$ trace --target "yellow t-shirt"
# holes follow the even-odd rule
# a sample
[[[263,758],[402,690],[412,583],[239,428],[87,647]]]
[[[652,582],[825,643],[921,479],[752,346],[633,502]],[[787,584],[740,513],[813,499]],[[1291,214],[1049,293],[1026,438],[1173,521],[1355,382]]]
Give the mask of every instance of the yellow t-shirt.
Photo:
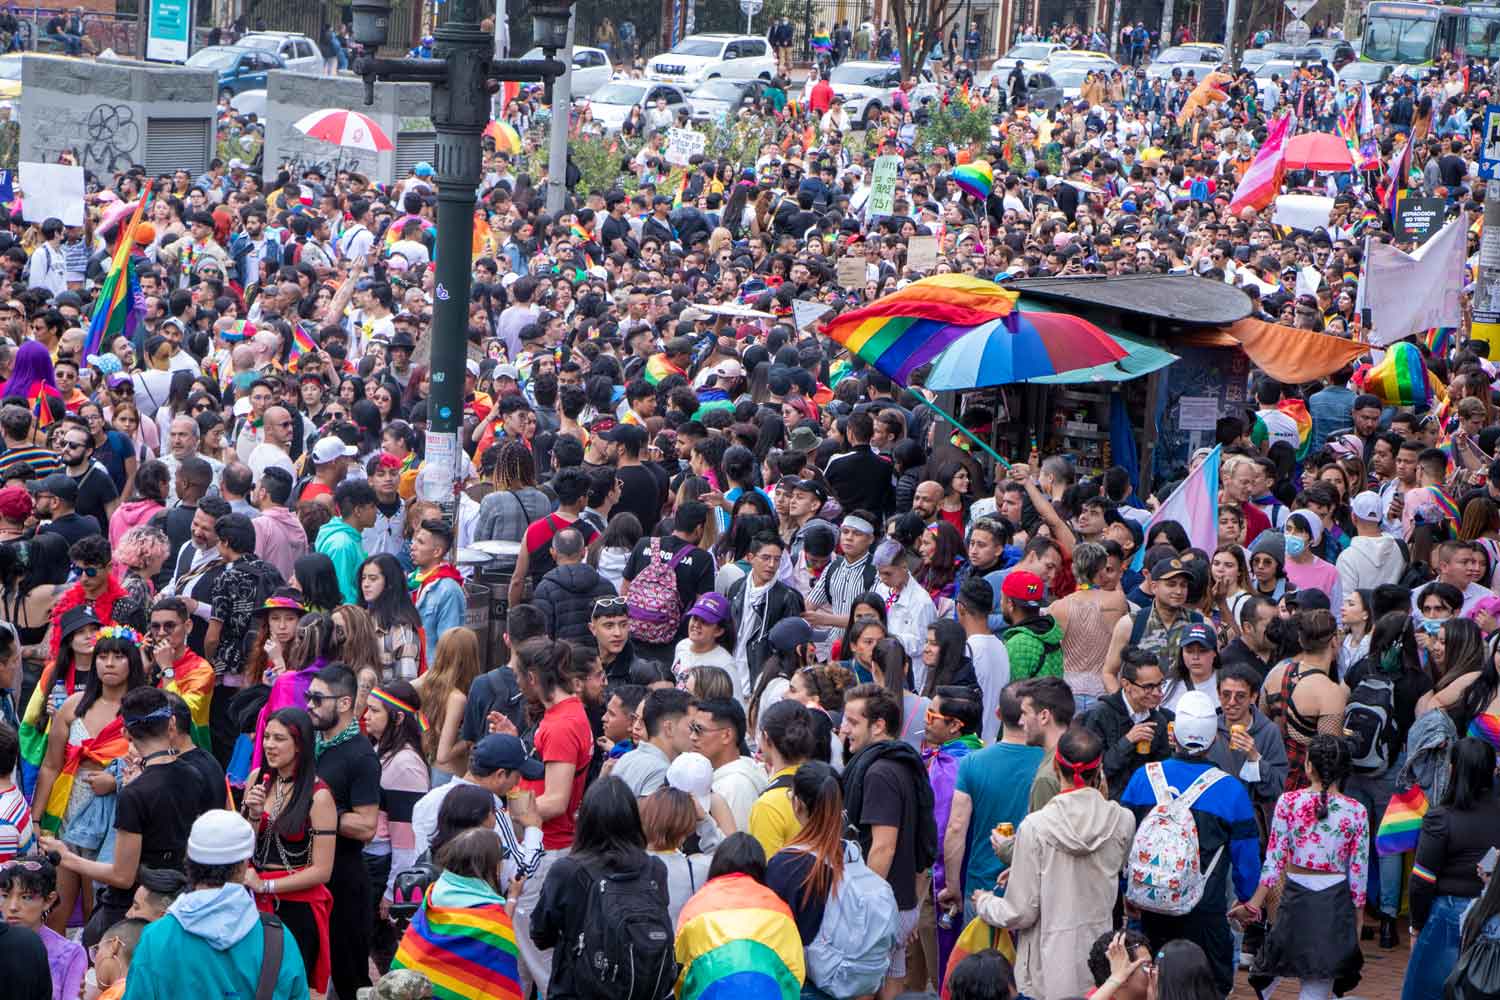
[[[772,775],[772,785],[758,797],[751,809],[748,822],[749,832],[761,845],[768,859],[781,849],[800,831],[801,825],[793,813],[790,787],[786,787],[797,767],[787,767]],[[776,783],[784,777],[789,780],[778,787]]]

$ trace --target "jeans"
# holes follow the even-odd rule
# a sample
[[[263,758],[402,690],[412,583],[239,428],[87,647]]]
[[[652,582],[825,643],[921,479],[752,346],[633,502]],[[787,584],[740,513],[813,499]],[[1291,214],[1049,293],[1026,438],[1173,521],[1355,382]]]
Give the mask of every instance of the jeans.
[[[1394,793],[1396,768],[1372,774],[1351,774],[1344,784],[1343,792],[1363,804],[1368,814],[1371,829],[1370,844],[1372,860],[1376,857],[1374,849],[1374,833]],[[1379,911],[1383,915],[1393,917],[1398,913],[1401,893],[1402,855],[1378,856],[1379,889],[1378,894]]]
[[[1438,896],[1433,903],[1427,920],[1413,945],[1402,989],[1401,1000],[1443,1000],[1445,981],[1457,962],[1460,954],[1461,924],[1463,914],[1472,899],[1452,896]]]

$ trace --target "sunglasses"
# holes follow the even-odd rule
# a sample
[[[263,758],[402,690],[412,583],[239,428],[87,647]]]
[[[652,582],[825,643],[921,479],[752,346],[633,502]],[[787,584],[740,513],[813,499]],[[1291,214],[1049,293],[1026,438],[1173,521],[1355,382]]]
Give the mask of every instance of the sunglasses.
[[[75,563],[72,567],[73,571],[89,578],[95,578],[101,571],[100,567],[90,566],[81,566]]]
[[[595,616],[625,613],[627,609],[627,603],[625,597],[601,598],[594,603],[593,610]]]
[[[338,700],[338,696],[332,695],[326,695],[309,692],[304,696],[305,703],[314,707],[319,707],[325,702]]]

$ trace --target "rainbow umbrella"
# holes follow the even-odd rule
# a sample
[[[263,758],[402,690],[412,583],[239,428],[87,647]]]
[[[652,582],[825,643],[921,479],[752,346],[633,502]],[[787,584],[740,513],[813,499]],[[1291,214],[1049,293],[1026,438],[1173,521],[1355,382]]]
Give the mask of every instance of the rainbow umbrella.
[[[970,163],[958,165],[951,172],[951,178],[961,191],[981,200],[987,198],[993,188],[993,171],[991,166],[986,160],[976,160]]]
[[[486,127],[483,134],[493,140],[496,151],[513,155],[519,154],[521,150],[521,139],[515,128],[503,121],[491,121]]]
[[[1057,310],[1038,301],[1022,297],[1010,314],[974,326],[950,342],[937,356],[925,386],[934,389],[968,389],[1022,382],[1119,362],[1132,353],[1126,345],[1091,321]]]

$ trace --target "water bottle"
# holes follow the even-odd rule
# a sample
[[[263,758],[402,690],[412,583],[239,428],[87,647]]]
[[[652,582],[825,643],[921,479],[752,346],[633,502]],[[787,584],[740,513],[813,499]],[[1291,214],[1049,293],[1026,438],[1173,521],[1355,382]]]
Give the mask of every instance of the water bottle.
[[[66,699],[67,695],[65,683],[60,680],[54,684],[49,695],[48,702],[48,710],[49,714],[55,713],[62,705]]]

